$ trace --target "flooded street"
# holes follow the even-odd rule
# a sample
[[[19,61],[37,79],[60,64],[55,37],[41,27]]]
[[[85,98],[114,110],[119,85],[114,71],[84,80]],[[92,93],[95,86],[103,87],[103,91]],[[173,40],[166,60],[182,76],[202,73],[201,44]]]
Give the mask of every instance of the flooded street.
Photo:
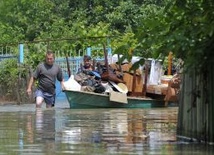
[[[169,155],[186,154],[213,154],[213,146],[187,142],[177,141],[176,133],[178,108],[176,107],[153,109],[107,109],[73,110],[69,109],[67,102],[62,100],[57,101],[56,108],[50,109],[43,108],[36,111],[34,104],[12,105],[5,104],[0,106],[1,115],[0,116],[0,154],[4,154],[39,155],[49,154],[53,155],[58,154],[91,154],[95,155],[106,154],[121,154],[119,155],[132,154],[136,155],[145,154],[153,155],[156,154],[160,155],[163,154]]]

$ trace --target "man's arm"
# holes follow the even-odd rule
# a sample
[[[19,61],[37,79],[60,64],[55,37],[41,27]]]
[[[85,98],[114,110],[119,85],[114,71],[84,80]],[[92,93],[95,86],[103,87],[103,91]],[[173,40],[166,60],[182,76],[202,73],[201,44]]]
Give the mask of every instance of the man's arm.
[[[60,83],[61,85],[61,89],[64,90],[65,90],[64,82],[64,78]]]
[[[61,89],[64,90],[65,90],[64,83],[64,79],[62,69],[60,66],[58,71],[57,78],[58,82],[59,81],[61,85]]]
[[[33,86],[35,79],[34,81],[34,77],[31,77],[28,85],[27,91],[28,95],[31,95],[32,91],[32,84]]]

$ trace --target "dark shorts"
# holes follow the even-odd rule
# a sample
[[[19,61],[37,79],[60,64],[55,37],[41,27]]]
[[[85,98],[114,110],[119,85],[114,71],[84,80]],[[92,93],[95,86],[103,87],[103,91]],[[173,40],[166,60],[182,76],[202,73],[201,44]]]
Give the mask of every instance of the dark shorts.
[[[37,89],[35,93],[35,97],[43,97],[46,104],[54,106],[55,104],[55,96],[57,95],[53,94],[55,95],[46,92],[40,91],[42,90]]]

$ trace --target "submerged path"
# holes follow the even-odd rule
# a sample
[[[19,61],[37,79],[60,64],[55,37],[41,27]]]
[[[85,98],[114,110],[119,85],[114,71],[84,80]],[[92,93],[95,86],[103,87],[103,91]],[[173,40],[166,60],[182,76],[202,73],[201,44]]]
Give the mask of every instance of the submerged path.
[[[89,109],[76,109],[74,110],[70,109],[66,100],[58,98],[55,108],[51,109],[41,108],[43,109],[36,110],[34,104],[10,105],[1,105],[0,108],[1,115],[0,116],[0,154],[35,154],[39,155],[46,154],[166,154],[173,155],[171,154],[200,153],[212,154],[212,148],[203,147],[200,145],[184,142],[177,141],[176,134],[178,108],[176,107],[167,108],[147,109]]]

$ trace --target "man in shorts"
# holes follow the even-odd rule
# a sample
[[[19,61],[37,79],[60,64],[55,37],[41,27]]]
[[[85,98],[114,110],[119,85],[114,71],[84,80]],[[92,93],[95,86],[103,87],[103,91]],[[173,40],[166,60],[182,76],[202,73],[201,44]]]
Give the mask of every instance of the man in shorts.
[[[32,91],[32,86],[37,79],[38,82],[37,89],[35,93],[36,103],[36,107],[40,109],[44,100],[47,108],[53,107],[55,103],[55,99],[56,95],[55,91],[56,85],[55,87],[56,79],[59,81],[60,81],[62,89],[64,89],[63,80],[64,82],[63,77],[62,70],[58,65],[54,63],[55,59],[54,53],[52,51],[48,51],[46,54],[45,58],[45,62],[39,64],[37,67],[30,80],[27,90],[28,95],[31,95]]]

